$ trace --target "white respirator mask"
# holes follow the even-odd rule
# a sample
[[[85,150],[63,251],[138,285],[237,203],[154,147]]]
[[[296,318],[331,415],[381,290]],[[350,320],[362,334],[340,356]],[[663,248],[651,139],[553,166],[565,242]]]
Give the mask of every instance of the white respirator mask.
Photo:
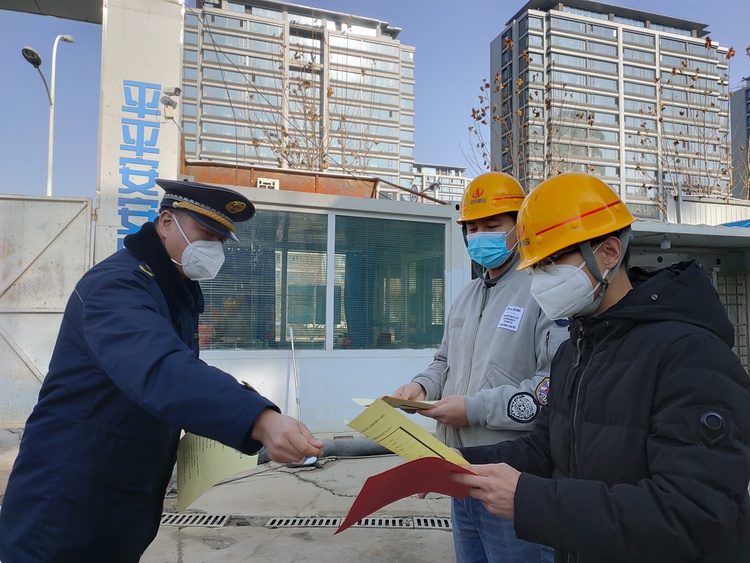
[[[192,242],[188,239],[178,222],[177,217],[173,214],[173,218],[181,234],[188,244],[182,253],[181,262],[171,259],[174,263],[182,267],[183,272],[186,277],[194,281],[206,281],[214,279],[220,270],[225,260],[223,245],[222,241],[212,241],[200,240]]]

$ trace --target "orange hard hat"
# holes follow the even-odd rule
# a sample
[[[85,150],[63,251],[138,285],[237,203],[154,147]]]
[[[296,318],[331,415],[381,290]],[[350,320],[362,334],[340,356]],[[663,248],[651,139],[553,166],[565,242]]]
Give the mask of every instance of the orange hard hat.
[[[509,212],[518,212],[525,197],[525,194],[520,184],[511,176],[502,172],[489,172],[480,175],[470,182],[463,195],[460,207],[460,216],[458,223],[462,224],[467,221],[471,221]]]
[[[632,224],[635,220],[625,205],[611,188],[599,178],[584,173],[568,173],[559,175],[544,181],[529,194],[520,209],[517,221],[520,259],[518,270],[526,268],[555,253],[572,245],[615,232]]]

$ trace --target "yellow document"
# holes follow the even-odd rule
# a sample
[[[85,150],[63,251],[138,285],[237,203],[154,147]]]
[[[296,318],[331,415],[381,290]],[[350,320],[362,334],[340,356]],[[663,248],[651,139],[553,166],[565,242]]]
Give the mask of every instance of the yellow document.
[[[380,444],[394,453],[410,461],[426,457],[438,457],[460,465],[469,464],[464,458],[442,443],[431,434],[381,399],[377,399],[358,416],[347,425]]]
[[[182,512],[187,508],[205,492],[220,481],[232,475],[257,467],[258,455],[250,456],[243,454],[232,448],[210,439],[190,433],[186,433],[179,442],[177,459],[178,499],[178,511]]]
[[[390,396],[384,396],[380,398],[389,405],[395,408],[420,410],[433,408],[438,401],[419,401],[403,399]],[[358,404],[364,406],[370,406],[374,401],[374,399],[370,399],[354,398],[353,401]]]

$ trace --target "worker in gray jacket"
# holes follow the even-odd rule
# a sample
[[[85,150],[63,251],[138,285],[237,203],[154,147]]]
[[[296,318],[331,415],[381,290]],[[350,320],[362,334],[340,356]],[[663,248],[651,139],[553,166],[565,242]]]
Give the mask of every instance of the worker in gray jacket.
[[[479,176],[469,184],[462,199],[459,219],[472,261],[482,267],[478,277],[465,287],[452,306],[442,341],[432,363],[410,383],[398,388],[394,396],[417,400],[440,400],[434,408],[417,412],[437,421],[437,437],[451,447],[487,445],[519,437],[530,431],[540,410],[546,403],[550,364],[559,344],[568,338],[567,321],[554,322],[546,317],[530,293],[531,275],[516,270],[518,259],[515,227],[517,214],[526,195],[516,180],[504,173],[491,172]],[[552,550],[516,539],[513,522],[491,515],[477,499],[452,500],[454,546],[458,562],[521,562],[552,561]]]

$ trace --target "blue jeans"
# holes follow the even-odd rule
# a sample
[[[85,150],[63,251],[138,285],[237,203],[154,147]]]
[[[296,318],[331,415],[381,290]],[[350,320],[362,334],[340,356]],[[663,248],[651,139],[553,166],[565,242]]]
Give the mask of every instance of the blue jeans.
[[[468,496],[464,500],[452,499],[452,519],[454,547],[458,563],[552,563],[554,559],[553,550],[549,547],[531,543],[516,538],[513,521],[503,519],[488,512],[480,501]]]

